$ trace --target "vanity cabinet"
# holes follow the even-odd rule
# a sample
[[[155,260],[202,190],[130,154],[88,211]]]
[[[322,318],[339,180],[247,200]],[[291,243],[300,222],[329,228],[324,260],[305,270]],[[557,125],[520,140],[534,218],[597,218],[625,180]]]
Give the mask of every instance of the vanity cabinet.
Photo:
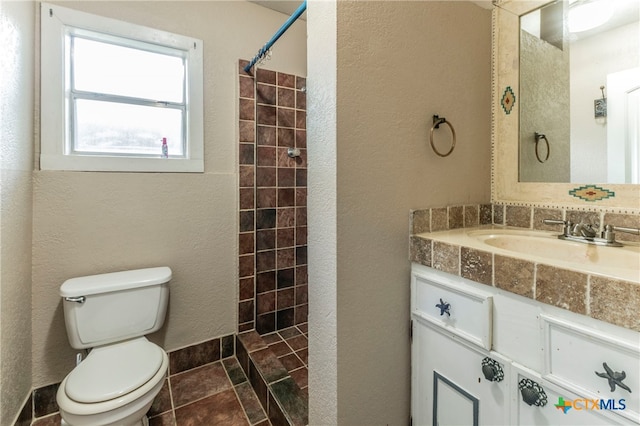
[[[413,425],[509,425],[508,401],[509,395],[509,381],[504,379],[510,377],[510,363],[497,356],[489,358],[487,353],[471,346],[453,334],[438,329],[425,322],[419,317],[414,317],[412,356],[414,360],[412,370],[412,412]],[[495,381],[489,381],[483,376],[482,368],[486,358],[495,361]]]
[[[412,346],[412,425],[597,425],[640,424],[640,333],[614,326],[420,265],[414,264],[412,268],[411,292]]]

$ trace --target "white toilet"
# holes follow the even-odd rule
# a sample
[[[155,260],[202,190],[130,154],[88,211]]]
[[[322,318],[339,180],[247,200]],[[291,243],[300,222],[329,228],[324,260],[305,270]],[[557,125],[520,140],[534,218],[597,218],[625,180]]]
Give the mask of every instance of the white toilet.
[[[65,322],[68,338],[72,347],[78,349],[92,348],[88,356],[67,375],[60,385],[57,394],[57,401],[64,424],[75,426],[119,426],[148,425],[146,414],[156,396],[162,388],[168,367],[168,357],[163,349],[147,340],[144,336],[158,330],[163,324],[166,315],[169,293],[168,285],[173,273],[167,266],[75,278],[65,281],[59,290],[63,300]]]

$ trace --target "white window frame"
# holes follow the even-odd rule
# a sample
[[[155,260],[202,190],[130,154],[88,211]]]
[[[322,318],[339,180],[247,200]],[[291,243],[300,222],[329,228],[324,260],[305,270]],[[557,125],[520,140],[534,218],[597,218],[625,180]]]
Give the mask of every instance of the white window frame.
[[[149,172],[204,172],[203,133],[203,44],[202,40],[86,13],[46,3],[41,3],[41,139],[40,169],[46,170]],[[65,92],[66,61],[65,40],[67,32],[74,29],[85,30],[145,42],[185,51],[187,72],[185,156],[180,158],[161,158],[160,141],[158,148],[158,158],[103,154],[81,155],[70,152],[68,107]]]

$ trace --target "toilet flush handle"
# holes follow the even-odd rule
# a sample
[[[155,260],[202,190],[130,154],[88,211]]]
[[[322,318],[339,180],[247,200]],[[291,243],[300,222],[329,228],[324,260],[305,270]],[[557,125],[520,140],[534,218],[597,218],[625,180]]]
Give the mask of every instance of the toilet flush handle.
[[[65,300],[70,302],[74,302],[82,304],[85,302],[86,298],[85,296],[80,296],[78,297],[65,297]]]

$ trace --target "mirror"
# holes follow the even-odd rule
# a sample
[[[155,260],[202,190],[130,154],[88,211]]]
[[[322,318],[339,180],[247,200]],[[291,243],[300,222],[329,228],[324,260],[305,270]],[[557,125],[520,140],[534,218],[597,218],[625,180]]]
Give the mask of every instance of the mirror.
[[[519,172],[520,148],[520,128],[527,124],[520,121],[522,107],[526,108],[526,101],[520,99],[526,94],[521,92],[520,69],[520,17],[537,10],[553,2],[548,0],[494,0],[492,38],[492,202],[512,204],[557,207],[574,207],[626,212],[640,212],[640,186],[633,184],[608,182],[597,177],[585,177],[579,182],[533,182],[521,181]],[[554,156],[554,136],[547,130],[535,130],[530,141],[529,150],[533,150],[533,159],[540,165],[535,156],[535,132],[544,135],[550,144],[549,160]],[[597,163],[599,168],[606,160],[597,153],[589,154],[587,150],[580,147],[578,151],[582,150],[592,163]],[[595,99],[590,91],[587,95],[592,116],[594,106],[593,102],[601,92],[597,85]],[[545,139],[539,138],[539,155],[544,161],[546,144]],[[568,7],[569,0],[561,1],[563,8]],[[606,122],[612,127],[609,115]],[[636,32],[635,49],[638,42]],[[534,91],[533,96],[537,95],[539,91]],[[590,166],[592,170],[598,167]],[[550,68],[542,67],[545,71]]]
[[[635,0],[570,0],[552,2],[520,16],[520,123],[519,180],[526,182],[560,182],[639,183],[638,168],[640,157],[638,129],[640,125],[640,89],[639,2]]]

